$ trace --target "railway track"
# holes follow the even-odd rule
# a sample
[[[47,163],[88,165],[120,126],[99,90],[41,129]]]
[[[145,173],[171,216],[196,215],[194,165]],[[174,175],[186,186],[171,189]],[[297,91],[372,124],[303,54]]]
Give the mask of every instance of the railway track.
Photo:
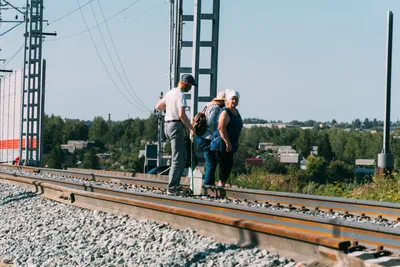
[[[400,223],[400,204],[396,203],[330,197],[291,193],[258,190],[204,186],[202,191],[203,195],[207,195],[222,198],[238,199],[245,200],[250,203],[263,203],[269,205],[281,206],[290,209],[297,209],[313,211],[321,211],[332,214],[339,213],[349,218],[374,219],[379,222],[391,221],[395,223]],[[82,172],[67,170],[60,170],[39,168],[23,167],[24,170],[36,173],[67,177],[84,181],[92,181],[108,183],[114,183],[120,185],[126,185],[141,186],[151,188],[157,188],[166,191],[168,183],[168,176],[139,174],[134,177],[98,174],[93,169],[86,172]],[[189,179],[185,177],[181,179],[184,186],[189,186]],[[17,170],[18,167],[11,166],[11,168]],[[4,167],[10,168],[10,166],[4,165],[0,165]]]
[[[162,177],[157,179],[98,175],[56,170],[36,169],[29,169],[28,174],[0,175],[3,181],[15,183],[29,187],[38,193],[46,194],[53,199],[87,208],[97,208],[101,207],[107,211],[118,212],[134,212],[141,216],[164,220],[180,225],[184,222],[191,226],[196,225],[198,229],[221,239],[240,240],[273,250],[287,250],[287,256],[302,261],[310,261],[310,254],[313,261],[330,259],[334,258],[338,261],[345,258],[346,253],[355,253],[357,257],[351,257],[354,261],[358,258],[366,258],[381,259],[394,253],[400,254],[400,228],[392,228],[306,215],[275,211],[270,211],[231,204],[214,203],[195,199],[172,197],[148,193],[132,192],[75,182],[40,177],[37,173],[43,174],[61,175],[92,181],[105,181],[123,184],[140,185],[145,182],[159,184],[158,188],[163,189],[165,182]],[[338,199],[330,202],[324,198],[313,196],[303,196],[296,194],[284,194],[254,190],[234,189],[230,188],[226,194],[236,194],[236,196],[250,196],[253,192],[259,198],[267,199],[277,198],[281,203],[284,197],[292,202],[302,200],[310,205],[316,205],[332,209],[336,203],[350,207],[351,203]],[[352,209],[364,214],[362,207],[367,207],[378,210],[388,218],[395,218],[400,212],[399,207],[392,203],[388,206],[384,203],[366,201],[348,200],[353,201],[360,207]],[[211,190],[217,195],[226,190],[219,188],[203,188],[204,192]],[[253,201],[257,199],[248,197]]]

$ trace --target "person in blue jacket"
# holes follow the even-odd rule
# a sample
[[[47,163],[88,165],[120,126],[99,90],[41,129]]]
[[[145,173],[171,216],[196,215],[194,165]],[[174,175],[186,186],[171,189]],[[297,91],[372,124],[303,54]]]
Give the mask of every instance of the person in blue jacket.
[[[211,150],[216,152],[219,165],[219,175],[220,181],[219,186],[230,186],[230,184],[226,184],[231,172],[233,165],[233,158],[239,147],[239,137],[243,126],[243,122],[237,107],[239,103],[240,94],[236,90],[230,89],[226,89],[225,94],[226,100],[225,105],[220,114],[218,126],[218,130],[214,134],[211,143]]]

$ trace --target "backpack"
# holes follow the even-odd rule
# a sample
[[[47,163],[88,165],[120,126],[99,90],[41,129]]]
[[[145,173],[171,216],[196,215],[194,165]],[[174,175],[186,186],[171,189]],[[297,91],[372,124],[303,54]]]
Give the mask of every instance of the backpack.
[[[207,105],[202,111],[197,113],[195,117],[193,119],[192,125],[194,129],[197,136],[200,136],[204,134],[206,130],[207,127],[206,118],[205,112],[207,108]]]

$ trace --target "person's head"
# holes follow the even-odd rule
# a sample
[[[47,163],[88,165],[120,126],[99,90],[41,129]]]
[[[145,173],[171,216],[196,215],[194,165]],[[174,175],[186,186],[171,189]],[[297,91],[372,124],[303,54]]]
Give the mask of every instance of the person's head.
[[[179,87],[185,92],[189,92],[190,91],[192,86],[195,85],[195,86],[197,85],[194,78],[191,74],[183,74],[179,83]]]
[[[226,103],[225,103],[228,108],[236,108],[238,105],[239,103],[240,93],[233,89],[226,89],[225,91],[226,99]]]
[[[225,106],[225,99],[226,101],[225,95],[225,91],[222,91],[217,94],[217,95],[212,101],[216,104],[221,107],[221,108]]]

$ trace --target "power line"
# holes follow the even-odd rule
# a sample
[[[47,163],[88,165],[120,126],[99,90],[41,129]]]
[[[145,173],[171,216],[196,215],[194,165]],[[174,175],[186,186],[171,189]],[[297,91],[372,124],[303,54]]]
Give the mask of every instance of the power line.
[[[141,0],[136,0],[136,1],[129,5],[125,8],[120,11],[108,19],[103,22],[107,22],[107,21],[112,19],[120,14],[131,7],[139,2]]]
[[[117,49],[115,44],[110,30],[108,26],[108,25],[107,21],[105,24],[108,34],[110,38],[115,52],[117,56],[118,61],[122,70],[126,80],[127,80],[129,86],[136,97],[140,102],[142,106],[146,107],[146,109],[150,111],[144,104],[137,95],[131,84],[125,69],[123,65]],[[100,0],[97,0],[103,18],[105,21],[105,18],[103,10],[101,5]]]
[[[61,20],[66,17],[81,9],[82,8],[87,5],[94,1],[95,0],[90,0],[90,1],[75,9],[56,19],[47,24],[47,26],[48,26],[55,23],[60,20]]]
[[[113,19],[117,16],[131,7],[139,2],[141,0],[136,0],[136,1],[126,7],[115,14],[109,18],[92,27],[73,34],[68,36],[63,37],[50,40],[47,41],[57,41],[65,39],[74,37],[80,35],[101,25]],[[149,10],[145,11],[146,12]],[[93,1],[95,0],[91,0]]]
[[[0,67],[4,68],[10,63],[11,63],[12,60],[17,56],[24,46],[24,44],[22,44],[22,46],[18,49],[16,53],[12,55],[9,59],[7,59],[5,64],[2,66]]]
[[[168,4],[168,2],[164,2],[164,3],[157,5],[151,7],[141,12],[132,14],[132,15],[125,17],[124,18],[124,19],[128,19],[134,17],[148,12],[161,6]]]
[[[125,84],[118,70],[110,53],[106,43],[102,32],[100,27],[98,27],[99,32],[104,46],[114,68],[116,72],[118,77],[125,89],[132,98],[138,105],[151,112],[140,100],[140,98],[138,98],[134,91],[133,91],[135,95],[134,97],[128,89],[128,88]],[[96,15],[92,4],[91,2],[90,6],[94,17],[97,24],[98,24],[97,16]],[[139,99],[139,101],[136,99],[137,98]]]
[[[123,93],[119,88],[118,86],[112,77],[108,69],[103,60],[95,42],[93,37],[89,28],[86,20],[80,5],[79,0],[76,0],[79,7],[80,7],[79,9],[83,20],[88,31],[92,42],[94,46],[98,56],[103,66],[114,85],[124,98],[133,106],[146,112],[148,112],[133,104]]]

